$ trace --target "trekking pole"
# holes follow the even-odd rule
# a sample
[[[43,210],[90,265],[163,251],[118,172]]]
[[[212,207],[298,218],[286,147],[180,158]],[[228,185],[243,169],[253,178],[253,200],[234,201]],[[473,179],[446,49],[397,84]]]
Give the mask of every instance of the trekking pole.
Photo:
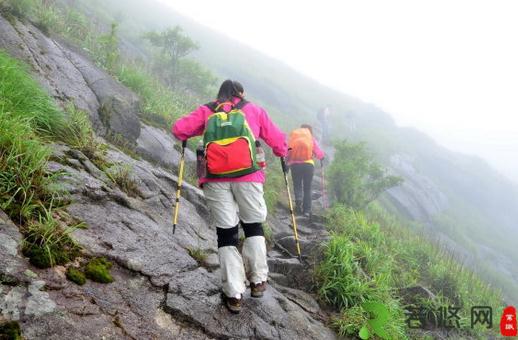
[[[176,200],[174,213],[173,220],[173,235],[175,232],[178,218],[179,208],[180,198],[181,194],[181,190],[183,182],[183,175],[185,159],[185,149],[187,144],[186,140],[182,142],[182,146],[180,162],[178,179],[177,183]]]
[[[327,194],[326,191],[325,181],[325,177],[324,164],[322,159],[321,161],[321,174],[322,190],[323,208],[326,209],[328,208]]]
[[[296,219],[294,213],[290,190],[288,180],[286,163],[283,157],[280,158],[283,172],[288,195],[289,206],[291,217],[294,234],[296,243],[296,247],[298,256],[300,262],[302,262],[300,246],[297,229]]]

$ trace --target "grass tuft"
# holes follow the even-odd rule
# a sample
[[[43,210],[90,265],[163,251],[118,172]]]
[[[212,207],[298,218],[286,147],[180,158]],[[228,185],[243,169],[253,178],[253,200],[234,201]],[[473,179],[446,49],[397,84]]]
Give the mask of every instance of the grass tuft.
[[[199,265],[202,265],[204,263],[208,256],[207,252],[200,248],[188,248],[188,253],[191,257],[197,261]]]
[[[38,221],[31,222],[24,229],[25,238],[23,244],[22,250],[24,255],[29,257],[30,263],[39,268],[47,268],[56,265],[62,265],[72,260],[80,254],[80,248],[70,236],[73,231],[82,225],[64,226],[50,207],[45,210],[45,215],[41,215]]]
[[[132,197],[136,197],[140,192],[138,188],[137,180],[133,174],[133,171],[130,165],[124,164],[116,164],[105,171],[109,179],[114,183],[118,185],[120,189]]]

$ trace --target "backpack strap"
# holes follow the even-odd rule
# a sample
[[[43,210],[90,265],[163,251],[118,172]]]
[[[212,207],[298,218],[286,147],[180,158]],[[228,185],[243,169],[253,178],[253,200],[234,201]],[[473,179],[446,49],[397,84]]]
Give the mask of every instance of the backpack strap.
[[[216,111],[216,107],[217,109],[218,104],[215,100],[214,102],[210,102],[204,105],[208,108],[213,112],[215,113]]]

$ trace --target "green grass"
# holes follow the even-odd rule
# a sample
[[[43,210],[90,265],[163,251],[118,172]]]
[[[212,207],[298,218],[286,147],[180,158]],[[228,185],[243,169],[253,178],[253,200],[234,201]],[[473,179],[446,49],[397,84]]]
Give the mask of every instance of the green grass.
[[[82,225],[75,223],[65,224],[67,219],[63,210],[66,194],[59,188],[58,179],[61,174],[48,174],[47,165],[52,151],[45,143],[62,139],[63,135],[72,135],[67,129],[64,113],[53,104],[52,100],[29,75],[25,66],[3,53],[0,53],[0,209],[4,210],[20,226],[25,238],[23,244],[23,253],[30,258],[32,264],[41,268],[64,263],[74,258],[79,252],[79,248],[70,236],[70,232]]]
[[[88,114],[76,108],[74,104],[69,104],[66,108],[67,115],[65,120],[64,127],[61,132],[60,139],[72,148],[79,150],[87,157],[98,167],[102,170],[110,166],[106,159],[106,155],[108,146],[100,141],[96,136],[94,132],[90,118]]]
[[[406,302],[425,307],[432,311],[441,306],[453,305],[461,308],[461,330],[478,336],[486,335],[481,329],[471,330],[469,320],[471,306],[490,305],[497,314],[502,305],[501,295],[468,270],[450,253],[409,228],[402,226],[401,222],[377,207],[372,207],[365,213],[356,212],[341,205],[336,205],[328,211],[327,220],[332,236],[324,251],[324,258],[316,270],[316,275],[319,286],[318,292],[323,300],[341,310],[341,317],[332,322],[340,335],[356,336],[368,317],[361,306],[365,302],[370,301],[382,303],[389,311],[390,318],[386,330],[391,338],[404,338],[413,336],[405,323],[405,312]],[[406,301],[400,295],[400,289],[420,285],[431,290],[436,297],[434,300],[424,300]]]
[[[264,196],[269,214],[273,215],[275,213],[277,205],[283,201],[287,204],[286,186],[283,172],[282,172],[280,164],[279,159],[271,154],[271,150],[267,149],[267,167],[265,171],[266,179],[264,187]]]
[[[144,66],[134,63],[129,63],[117,69],[116,75],[120,82],[138,94],[142,101],[142,110],[141,119],[149,125],[169,130],[173,122],[181,116],[191,111],[194,107],[194,99],[187,96],[171,90],[160,82],[155,75],[147,71]]]
[[[49,202],[54,194],[48,190],[49,183],[53,181],[53,177],[46,173],[46,167],[51,151],[43,141],[57,138],[63,129],[63,114],[30,76],[23,65],[0,51],[0,208],[16,221],[21,222],[26,221],[38,216],[42,206],[41,202]]]

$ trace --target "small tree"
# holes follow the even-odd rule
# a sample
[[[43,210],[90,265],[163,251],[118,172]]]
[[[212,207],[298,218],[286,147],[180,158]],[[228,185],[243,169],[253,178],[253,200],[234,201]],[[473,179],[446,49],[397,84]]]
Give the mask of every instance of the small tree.
[[[194,60],[185,59],[180,61],[178,69],[178,87],[187,90],[193,91],[198,94],[206,97],[213,96],[214,88],[218,79],[207,69]]]
[[[402,181],[401,177],[387,175],[385,170],[374,160],[372,155],[367,151],[365,143],[351,144],[345,141],[341,141],[335,144],[335,157],[329,169],[329,175],[332,194],[338,202],[358,210],[365,208],[371,202],[377,198],[381,193],[390,188],[399,185]]]
[[[150,42],[154,47],[158,48],[159,52],[157,66],[161,71],[168,86],[175,88],[178,84],[180,69],[180,60],[199,48],[198,44],[183,33],[181,27],[176,26],[173,28],[169,28],[162,32],[149,32],[144,35],[144,38]]]

